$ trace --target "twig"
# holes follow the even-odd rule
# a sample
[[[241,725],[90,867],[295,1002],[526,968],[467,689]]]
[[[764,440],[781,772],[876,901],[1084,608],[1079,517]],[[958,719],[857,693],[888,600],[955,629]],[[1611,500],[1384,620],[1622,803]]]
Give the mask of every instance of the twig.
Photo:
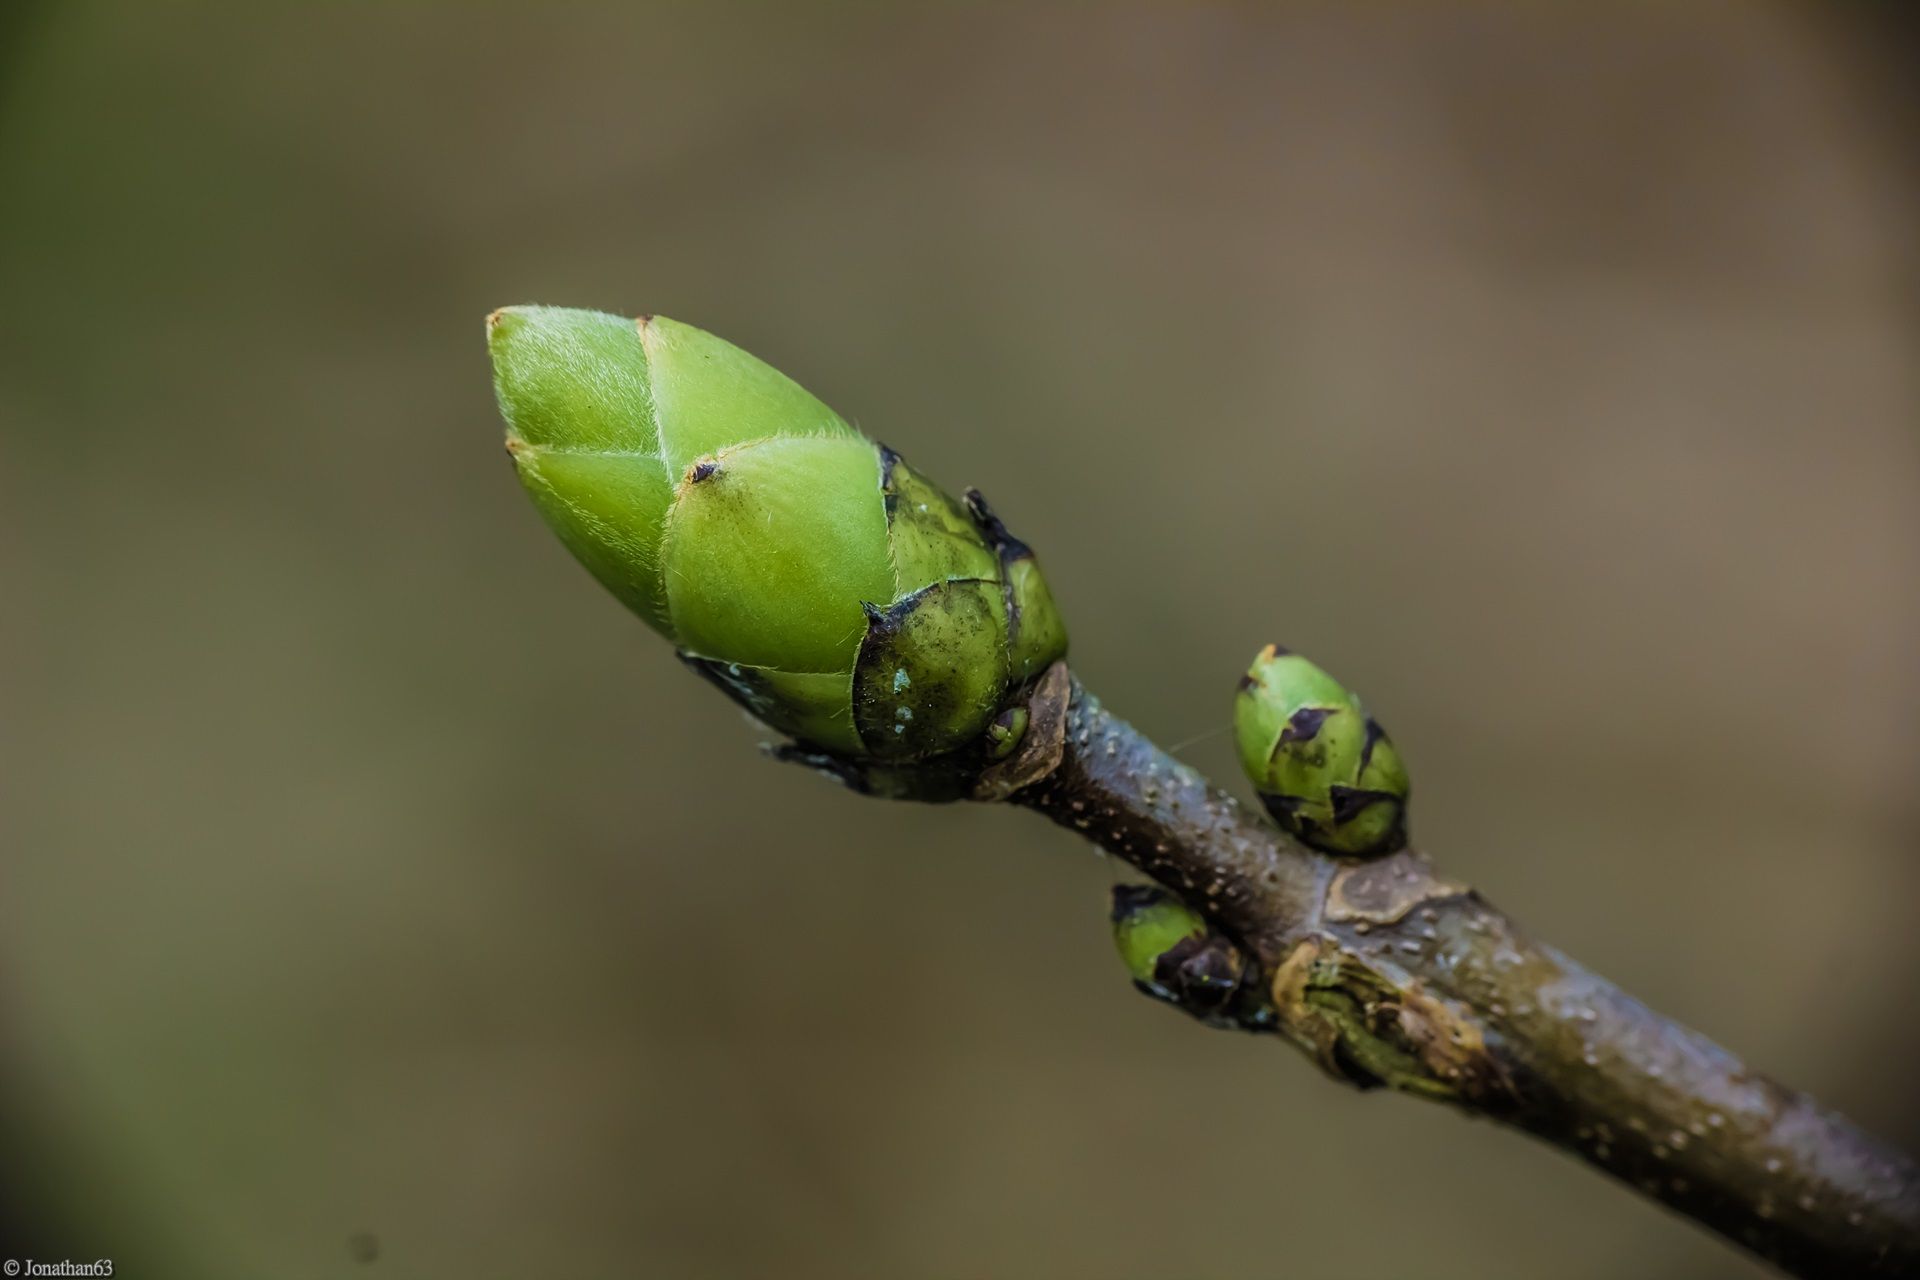
[[[1531,1132],[1796,1274],[1815,1278],[1920,1274],[1920,1168],[1815,1101],[1769,1080],[1699,1034],[1665,1018],[1523,931],[1473,890],[1440,877],[1415,850],[1364,863],[1330,857],[1298,845],[1104,709],[1059,667],[1033,696],[1033,723],[1059,727],[1022,746],[1038,777],[1009,797],[1092,840],[1182,896],[1251,955],[1270,994],[1279,1032],[1307,1049],[1334,1078],[1363,1087],[1387,1085]]]

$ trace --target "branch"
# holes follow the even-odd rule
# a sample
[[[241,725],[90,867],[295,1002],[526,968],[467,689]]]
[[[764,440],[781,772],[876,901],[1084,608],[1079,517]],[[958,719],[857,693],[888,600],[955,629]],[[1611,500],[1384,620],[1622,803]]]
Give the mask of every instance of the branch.
[[[1305,1049],[1335,1078],[1365,1088],[1384,1084],[1531,1132],[1798,1276],[1908,1276],[1920,1271],[1920,1168],[1812,1100],[1762,1076],[1701,1035],[1658,1014],[1525,932],[1473,890],[1443,878],[1415,850],[1365,862],[1329,857],[1292,841],[1107,711],[1060,667],[1038,688],[1030,708],[1035,731],[1015,761],[1033,775],[1009,799],[1071,828],[1178,893],[1249,953],[1271,1000],[1275,1029]]]
[[[1079,831],[1184,897],[1184,904],[1135,894],[1115,903],[1123,956],[1144,989],[1214,1023],[1286,1035],[1347,1084],[1393,1087],[1506,1122],[1551,1142],[1787,1268],[1818,1277],[1920,1273],[1920,1177],[1912,1163],[1535,941],[1469,889],[1444,879],[1403,845],[1407,772],[1383,731],[1339,683],[1300,657],[1266,648],[1242,683],[1233,718],[1243,762],[1270,814],[1321,853],[1289,839],[1101,709],[1064,667],[1068,633],[1034,555],[972,490],[961,504],[777,371],[713,335],[671,319],[520,306],[488,317],[488,339],[510,456],[532,500],[578,560],[709,680],[792,744],[778,752],[872,794],[924,800],[1012,800]]]

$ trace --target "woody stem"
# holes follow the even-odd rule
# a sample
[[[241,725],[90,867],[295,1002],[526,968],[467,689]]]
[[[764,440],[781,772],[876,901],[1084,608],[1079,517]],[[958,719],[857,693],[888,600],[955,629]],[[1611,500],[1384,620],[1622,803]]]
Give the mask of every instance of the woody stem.
[[[1173,890],[1250,952],[1272,994],[1281,1032],[1313,1054],[1332,1075],[1363,1087],[1385,1083],[1530,1132],[1796,1275],[1827,1277],[1912,1275],[1920,1271],[1920,1167],[1805,1095],[1776,1084],[1703,1036],[1659,1014],[1526,933],[1472,890],[1441,878],[1416,851],[1362,863],[1331,857],[1295,843],[1105,709],[1073,679],[1034,695],[1035,740],[1021,750],[1038,763],[1010,799],[1078,832]]]

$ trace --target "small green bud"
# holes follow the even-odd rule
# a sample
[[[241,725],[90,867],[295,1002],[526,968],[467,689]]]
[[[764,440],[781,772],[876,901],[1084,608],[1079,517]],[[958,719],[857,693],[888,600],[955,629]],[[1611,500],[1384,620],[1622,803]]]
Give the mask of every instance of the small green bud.
[[[1002,760],[1011,755],[1024,737],[1030,721],[1030,714],[1027,708],[1022,706],[1003,710],[988,727],[989,755],[996,760]]]
[[[565,308],[511,307],[488,317],[488,337],[509,451],[529,495],[562,542],[609,591],[678,647],[683,659],[771,727],[833,755],[905,763],[953,752],[981,738],[1018,689],[1066,653],[1066,632],[1033,556],[971,492],[963,506],[773,368],[708,333],[662,317],[626,318]]]
[[[1388,737],[1350,692],[1306,658],[1270,645],[1259,654],[1241,682],[1233,713],[1241,763],[1270,814],[1283,828],[1308,845],[1338,855],[1365,857],[1390,853],[1404,845],[1409,781],[1402,760]]]
[[[1116,885],[1112,891],[1111,919],[1116,950],[1139,990],[1207,1020],[1221,1016],[1240,993],[1248,967],[1244,956],[1228,939],[1211,931],[1205,920],[1168,891],[1148,885]]]

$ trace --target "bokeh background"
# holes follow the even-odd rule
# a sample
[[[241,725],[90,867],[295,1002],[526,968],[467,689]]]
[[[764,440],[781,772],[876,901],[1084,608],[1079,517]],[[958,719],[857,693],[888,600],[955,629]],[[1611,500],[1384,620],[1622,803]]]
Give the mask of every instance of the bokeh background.
[[[709,327],[773,361],[950,485],[978,484],[1046,558],[1086,680],[1153,735],[1224,780],[1236,774],[1221,728],[1238,671],[1270,639],[1321,657],[1381,709],[1415,768],[1420,842],[1554,942],[1870,1127],[1913,1145],[1920,677],[1920,474],[1914,70],[1891,6],[885,5],[12,4],[0,6],[0,567],[6,586],[0,886],[0,1221],[11,1255],[116,1259],[120,1276],[1742,1277],[1758,1266],[1546,1148],[1416,1102],[1342,1092],[1284,1047],[1206,1031],[1133,995],[1110,953],[1102,911],[1115,868],[1026,813],[874,804],[758,756],[760,734],[592,583],[543,529],[502,457],[481,316],[522,300],[661,312]]]

